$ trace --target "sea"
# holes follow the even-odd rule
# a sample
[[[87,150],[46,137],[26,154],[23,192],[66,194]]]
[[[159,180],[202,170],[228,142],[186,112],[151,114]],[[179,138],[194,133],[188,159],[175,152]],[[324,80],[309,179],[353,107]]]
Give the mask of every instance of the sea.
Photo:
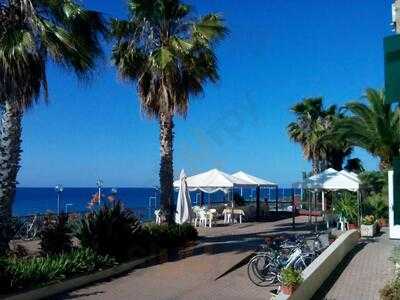
[[[58,195],[54,188],[44,187],[18,187],[16,193],[16,195],[13,207],[13,214],[17,216],[27,216],[36,214],[55,213],[58,211]],[[111,192],[116,192],[116,197],[127,207],[133,210],[138,217],[145,220],[152,219],[154,215],[154,210],[160,208],[159,194],[158,190],[154,188],[144,187],[133,187],[131,188],[102,188],[101,193],[102,197],[102,201],[107,201],[107,197],[113,193]],[[65,187],[62,193],[60,193],[60,211],[82,213],[88,211],[88,205],[92,197],[98,193],[98,189],[95,187],[79,188],[75,187]],[[204,194],[204,202],[212,204],[227,203],[228,199],[223,192],[216,192],[215,194]],[[271,201],[275,201],[276,197],[276,188],[262,188],[260,194],[261,199]],[[238,189],[234,192],[240,194],[248,201],[255,201],[255,189],[247,188]],[[278,194],[279,200],[288,199],[291,195],[293,190],[288,188],[278,188]],[[191,192],[192,205],[199,204],[201,199],[200,192]],[[299,194],[300,190],[295,190],[295,194]],[[177,192],[174,197],[177,198]]]

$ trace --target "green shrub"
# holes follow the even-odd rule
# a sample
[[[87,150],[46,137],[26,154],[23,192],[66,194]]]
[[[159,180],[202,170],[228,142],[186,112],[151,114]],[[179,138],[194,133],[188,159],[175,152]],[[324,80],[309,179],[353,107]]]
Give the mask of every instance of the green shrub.
[[[9,249],[9,242],[12,237],[14,237],[19,228],[22,226],[22,222],[17,218],[10,217],[2,215],[0,217],[0,256],[6,254]]]
[[[190,241],[196,240],[198,236],[197,230],[190,224],[186,224],[180,225],[174,224],[170,225],[166,224],[157,225],[159,224],[150,223],[143,226],[143,235],[149,250],[154,252],[163,249],[168,249],[177,247],[181,246]]]
[[[292,268],[286,268],[281,271],[282,282],[284,286],[290,287],[294,287],[298,285],[302,282],[301,272],[296,270]]]
[[[40,234],[41,241],[40,243],[42,252],[46,255],[53,255],[68,252],[72,249],[71,231],[68,224],[68,215],[64,214],[59,215],[54,217],[50,216],[46,216],[43,226],[42,230]]]
[[[381,193],[377,193],[379,194],[371,194],[371,195],[367,197],[366,201],[364,202],[363,209],[364,214],[369,214],[374,215],[376,219],[384,218],[387,219],[388,217],[388,198]]]
[[[116,201],[103,206],[99,209],[91,212],[82,218],[76,235],[83,247],[88,247],[94,250],[101,255],[110,255],[121,261],[136,256],[142,246],[141,241],[141,226],[139,221],[133,213],[133,212],[123,207],[120,201]]]
[[[0,259],[0,294],[6,293],[9,292],[11,285],[11,277],[7,269],[7,264],[5,260],[6,259]]]
[[[347,222],[355,224],[356,222],[357,224],[358,212],[358,203],[355,195],[345,192],[341,194],[339,198],[335,200],[334,204],[333,204],[335,212],[336,213],[346,218]]]
[[[362,172],[359,176],[363,186],[363,188],[368,194],[372,194],[381,193],[386,185],[387,185],[387,173],[379,171],[370,171],[366,172]]]
[[[368,215],[364,217],[362,221],[362,224],[365,225],[373,225],[375,222],[375,217],[372,215]]]
[[[10,258],[1,260],[0,264],[5,275],[8,285],[8,289],[13,290],[23,288],[36,287],[61,280],[74,275],[85,273],[90,273],[105,268],[111,267],[115,265],[115,260],[109,256],[103,256],[99,255],[92,250],[87,248],[81,248],[62,255],[19,259]]]
[[[386,284],[384,288],[380,290],[380,295],[382,300],[400,300],[400,277],[396,277],[395,279],[390,282]]]

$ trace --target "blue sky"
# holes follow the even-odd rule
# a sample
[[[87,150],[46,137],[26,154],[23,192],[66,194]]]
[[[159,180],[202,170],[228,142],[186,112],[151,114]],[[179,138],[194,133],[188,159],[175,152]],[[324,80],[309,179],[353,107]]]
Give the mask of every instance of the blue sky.
[[[215,167],[231,172],[242,170],[286,185],[300,178],[301,172],[310,170],[310,164],[303,159],[300,147],[289,141],[285,127],[294,118],[288,109],[302,98],[323,95],[326,104],[343,104],[350,99],[358,99],[366,87],[382,88],[383,84],[383,37],[390,34],[390,0],[381,1],[371,0],[358,1],[332,0],[327,1],[263,0],[242,1],[236,0],[197,0],[187,2],[195,6],[196,13],[219,12],[224,16],[231,33],[217,48],[221,81],[215,85],[207,85],[204,96],[192,99],[187,119],[176,118],[175,161],[175,175],[183,167],[189,175]],[[136,86],[120,82],[109,58],[110,46],[106,46],[106,57],[89,83],[78,83],[75,77],[50,64],[48,78],[50,89],[50,104],[40,103],[26,113],[24,120],[22,166],[18,179],[21,186],[51,186],[61,182],[66,186],[93,186],[97,177],[101,176],[107,186],[150,186],[158,182],[159,153],[159,138],[158,123],[141,115],[136,94]],[[111,16],[125,17],[125,0],[110,1],[84,0],[85,7],[102,11]],[[362,151],[356,151],[355,156],[360,157],[368,168],[375,169],[378,161]]]

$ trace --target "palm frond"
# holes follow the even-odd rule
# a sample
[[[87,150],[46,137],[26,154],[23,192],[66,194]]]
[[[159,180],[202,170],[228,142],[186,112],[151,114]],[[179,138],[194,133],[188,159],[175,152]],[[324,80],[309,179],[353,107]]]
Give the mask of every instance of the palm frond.
[[[151,117],[159,117],[160,112],[177,113],[185,117],[187,110],[190,96],[202,94],[204,84],[208,81],[214,82],[218,81],[217,59],[214,53],[214,43],[226,35],[227,30],[220,15],[210,14],[198,19],[193,18],[191,14],[192,8],[178,0],[128,0],[128,8],[130,16],[128,20],[112,20],[111,25],[111,34],[115,38],[115,42],[112,53],[112,59],[122,78],[137,82],[143,112]]]

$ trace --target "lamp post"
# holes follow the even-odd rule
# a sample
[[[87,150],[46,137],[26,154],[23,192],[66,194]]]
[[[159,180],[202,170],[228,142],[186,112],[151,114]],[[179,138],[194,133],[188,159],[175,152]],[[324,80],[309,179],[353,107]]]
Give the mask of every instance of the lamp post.
[[[63,187],[61,184],[57,184],[55,187],[55,190],[57,194],[57,212],[59,216],[60,214],[60,203],[61,193],[62,193],[64,188]]]
[[[103,186],[103,180],[99,178],[98,178],[96,182],[96,183],[98,190],[98,201],[100,207],[101,204],[101,190]]]

